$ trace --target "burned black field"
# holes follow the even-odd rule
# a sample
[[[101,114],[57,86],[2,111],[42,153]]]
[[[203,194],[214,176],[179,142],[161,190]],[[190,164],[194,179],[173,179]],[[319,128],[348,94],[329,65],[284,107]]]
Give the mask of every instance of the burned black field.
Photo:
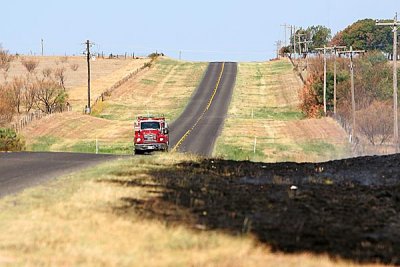
[[[274,250],[287,253],[308,252],[325,254],[363,263],[380,263],[400,265],[400,154],[380,157],[366,157],[321,163],[279,163],[273,164],[229,161],[218,159],[207,159],[200,162],[183,162],[168,169],[162,168],[148,172],[153,181],[129,178],[133,174],[121,172],[117,174],[122,179],[106,181],[127,186],[147,188],[150,193],[158,193],[153,197],[146,200],[128,198],[121,199],[125,205],[114,210],[118,213],[125,214],[132,210],[150,218],[155,218],[165,221],[169,224],[184,224],[195,229],[204,230],[221,230],[235,235],[252,234],[261,242],[269,246]],[[297,190],[290,189],[296,185]]]

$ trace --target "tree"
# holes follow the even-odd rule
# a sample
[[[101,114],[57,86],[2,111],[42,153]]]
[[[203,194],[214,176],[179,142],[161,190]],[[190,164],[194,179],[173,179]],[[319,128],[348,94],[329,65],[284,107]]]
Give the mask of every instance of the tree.
[[[338,31],[340,32],[337,32],[331,40],[329,44],[329,46],[333,47],[334,46],[344,46],[346,45],[343,39],[343,31]]]
[[[393,46],[393,34],[390,27],[382,27],[376,26],[375,20],[371,19],[364,19],[356,22],[349,26],[341,32],[339,32],[335,35],[333,39],[337,44],[342,45],[351,46],[355,49],[370,50],[379,50],[387,53],[391,53]]]
[[[308,78],[305,84],[301,90],[299,95],[300,103],[299,107],[306,116],[310,118],[315,118],[321,116],[323,107],[323,100],[318,93],[319,92],[318,87],[322,86],[323,74],[323,64],[322,60],[318,58],[310,59],[310,65]]]
[[[364,109],[357,112],[358,122],[358,128],[361,133],[365,136],[372,145],[381,144],[389,140],[392,135],[393,129],[393,114],[391,110],[391,104],[387,102],[374,101],[370,106]]]
[[[66,80],[65,74],[65,70],[67,70],[63,67],[59,68],[58,68],[54,71],[54,75],[56,79],[58,79],[60,85],[64,90],[66,89],[65,86],[65,78]]]
[[[392,69],[384,55],[380,52],[374,51],[370,51],[363,56],[356,59],[355,62],[355,76],[356,92],[358,96],[358,104],[359,108],[365,108],[371,105],[374,100],[383,101],[390,100],[393,92],[392,87]]]
[[[35,104],[36,100],[36,92],[37,86],[33,83],[32,83],[25,81],[25,90],[23,96],[23,105],[25,106],[25,110],[28,114]]]
[[[7,80],[7,74],[9,70],[11,62],[15,59],[14,58],[12,55],[11,56],[7,50],[3,50],[0,46],[0,69],[1,71],[2,69],[5,80]]]
[[[316,25],[318,26],[311,26],[306,29],[306,33],[308,34],[309,38],[311,38],[312,42],[310,46],[311,50],[315,48],[327,46],[331,38],[331,31],[330,29],[326,27],[321,25]]]
[[[9,93],[11,97],[10,98],[12,102],[12,104],[15,108],[17,113],[21,113],[20,108],[23,101],[23,96],[25,89],[25,83],[24,79],[15,77],[9,87]]]
[[[48,78],[50,78],[53,71],[51,68],[44,68],[42,71],[42,73],[43,77]]]
[[[38,60],[22,58],[21,61],[21,63],[26,69],[30,74],[33,73],[39,64],[39,62]]]
[[[66,102],[67,96],[66,92],[60,85],[60,84],[52,80],[46,80],[37,80],[36,83],[35,95],[36,103],[37,108],[46,113],[51,113],[57,110],[61,110]]]

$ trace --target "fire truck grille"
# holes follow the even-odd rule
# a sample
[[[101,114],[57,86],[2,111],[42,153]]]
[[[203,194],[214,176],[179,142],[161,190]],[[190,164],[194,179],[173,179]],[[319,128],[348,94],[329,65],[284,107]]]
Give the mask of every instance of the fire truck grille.
[[[151,134],[152,135],[144,135],[144,141],[147,142],[151,142],[156,141],[156,136]]]

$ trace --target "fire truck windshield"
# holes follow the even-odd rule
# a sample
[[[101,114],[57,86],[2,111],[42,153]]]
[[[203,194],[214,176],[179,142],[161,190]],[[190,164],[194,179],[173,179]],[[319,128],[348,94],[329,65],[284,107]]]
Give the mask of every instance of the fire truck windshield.
[[[144,129],[160,129],[160,122],[151,121],[149,122],[141,122],[141,127],[142,131]]]

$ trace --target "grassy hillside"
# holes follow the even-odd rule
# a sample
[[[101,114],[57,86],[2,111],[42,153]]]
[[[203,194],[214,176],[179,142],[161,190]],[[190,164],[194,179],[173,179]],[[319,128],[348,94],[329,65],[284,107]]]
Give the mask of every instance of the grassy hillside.
[[[260,63],[239,63],[238,74],[235,91],[222,134],[218,140],[214,154],[225,158],[239,160],[249,160],[269,162],[288,161],[321,161],[348,156],[346,133],[331,118],[324,118],[319,120],[311,119],[305,119],[298,107],[299,102],[298,91],[302,85],[292,70],[291,64],[287,60]]]
[[[86,58],[82,56],[20,56],[13,61],[7,74],[7,80],[10,81],[15,77],[27,76],[28,72],[21,62],[23,59],[36,61],[38,64],[34,71],[33,75],[37,75],[38,77],[42,77],[42,72],[47,69],[51,70],[51,75],[54,75],[55,70],[63,68],[65,71],[65,86],[70,98],[69,103],[77,110],[82,110],[87,102],[87,67]],[[107,89],[131,72],[141,67],[145,63],[151,60],[148,58],[133,59],[129,58],[125,59],[121,58],[119,59],[97,58],[91,61],[91,76],[92,84],[91,89],[92,99],[94,99]],[[0,83],[4,81],[4,76],[0,75]],[[72,70],[74,66],[76,69]]]
[[[132,153],[133,120],[136,115],[149,113],[158,114],[165,114],[170,122],[180,114],[200,80],[207,65],[206,63],[195,63],[176,61],[168,59],[158,59],[150,69],[146,69],[115,90],[111,95],[94,107],[92,116],[84,115],[79,110],[67,113],[53,115],[33,123],[24,129],[23,133],[28,149],[35,151],[66,151],[95,153],[96,149],[96,139],[99,153],[110,153],[127,154]],[[122,78],[125,71],[121,70],[109,75]],[[98,84],[104,87],[108,84],[106,78],[97,80]],[[77,92],[85,93],[83,89],[78,88]]]
[[[161,59],[156,62],[155,66],[127,84],[116,90],[110,98],[101,106],[94,110],[96,116],[113,120],[132,121],[137,115],[149,113],[152,114],[163,114],[171,121],[175,119],[183,110],[189,99],[192,93],[197,86],[207,66],[207,63],[198,63],[170,60],[172,59]]]

